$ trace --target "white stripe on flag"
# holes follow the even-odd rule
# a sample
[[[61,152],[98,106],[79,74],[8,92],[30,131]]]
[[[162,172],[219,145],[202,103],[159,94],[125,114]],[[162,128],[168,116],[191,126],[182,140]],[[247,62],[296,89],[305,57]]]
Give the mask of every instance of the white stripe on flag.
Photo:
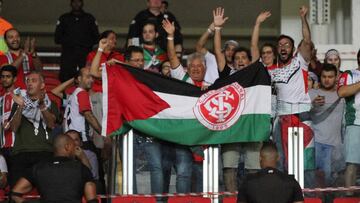
[[[165,109],[152,117],[152,118],[165,119],[194,119],[195,117],[193,112],[193,108],[198,100],[198,97],[193,97],[178,95],[163,93],[159,92],[155,92],[158,96],[170,105],[171,108]],[[249,88],[245,88],[245,98],[246,104],[244,109],[241,115],[248,114],[271,114],[271,86],[257,85]]]

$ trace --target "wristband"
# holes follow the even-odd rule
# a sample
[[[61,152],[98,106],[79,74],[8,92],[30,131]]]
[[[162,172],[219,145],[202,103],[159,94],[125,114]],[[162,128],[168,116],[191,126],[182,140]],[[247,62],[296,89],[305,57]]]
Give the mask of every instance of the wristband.
[[[217,30],[221,30],[223,28],[221,27],[216,27],[215,25],[214,29]]]
[[[168,40],[174,40],[174,37],[167,37]]]
[[[104,50],[103,49],[99,47],[97,50],[99,52],[103,52]]]
[[[209,27],[207,30],[207,31],[209,34],[213,34],[213,29],[212,31]]]

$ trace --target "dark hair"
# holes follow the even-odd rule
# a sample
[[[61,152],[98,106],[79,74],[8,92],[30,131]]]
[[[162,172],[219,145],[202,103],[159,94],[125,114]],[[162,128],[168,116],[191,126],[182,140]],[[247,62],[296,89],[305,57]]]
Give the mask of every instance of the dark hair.
[[[252,59],[251,53],[249,49],[244,47],[237,47],[234,51],[232,58],[232,61],[234,61],[236,53],[240,52],[244,52],[246,53],[249,60],[251,61]]]
[[[270,47],[273,53],[274,57],[273,64],[276,64],[277,57],[277,53],[276,46],[270,43],[264,43],[261,48],[260,51],[260,56],[261,58],[263,48],[268,47]]]
[[[157,23],[153,20],[148,20],[143,24],[142,29],[143,30],[146,25],[153,25],[156,33],[157,31],[158,33],[158,27]]]
[[[117,35],[116,34],[113,30],[107,30],[103,32],[102,32],[99,37],[99,40],[106,38],[111,34]]]
[[[331,64],[324,63],[322,66],[321,75],[322,73],[322,72],[327,71],[325,72],[333,71],[335,73],[335,77],[337,75],[337,71],[338,71],[335,65]]]
[[[294,48],[295,44],[293,43],[295,43],[294,39],[291,37],[287,35],[282,34],[282,35],[279,36],[277,42],[278,42],[283,39],[287,39],[290,40],[291,44],[292,42],[292,51],[293,53],[295,46]]]
[[[127,47],[127,48],[124,54],[124,57],[126,61],[129,61],[131,58],[132,53],[143,53],[143,49],[141,47],[135,46],[131,46]]]
[[[360,65],[360,58],[359,60],[360,56],[360,48],[357,53],[357,61],[359,67]]]
[[[83,141],[82,138],[81,134],[79,134],[81,133],[75,130],[71,129],[67,131],[63,134],[67,135],[72,134],[76,134],[79,136],[81,143]]]
[[[1,75],[3,71],[6,71],[11,72],[12,77],[16,77],[17,75],[17,70],[15,66],[11,65],[5,65],[1,67],[0,73]]]
[[[4,34],[4,38],[6,41],[7,37],[7,34],[11,31],[15,31],[19,33],[21,33],[15,28],[11,28],[7,30],[6,30]]]
[[[165,4],[165,5],[167,9],[169,5],[168,1],[164,0],[160,3]]]

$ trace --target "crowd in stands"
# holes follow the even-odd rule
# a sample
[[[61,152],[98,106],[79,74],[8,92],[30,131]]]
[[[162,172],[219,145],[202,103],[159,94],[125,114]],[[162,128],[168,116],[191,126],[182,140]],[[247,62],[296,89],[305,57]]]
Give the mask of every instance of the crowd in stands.
[[[261,26],[271,15],[271,11],[260,12],[255,20],[250,47],[243,47],[235,40],[229,40],[222,44],[222,30],[226,28],[227,17],[224,8],[218,7],[208,14],[213,18],[196,44],[194,53],[188,55],[186,63],[182,63],[184,47],[180,24],[172,13],[168,11],[168,2],[159,0],[146,0],[147,8],[139,12],[130,23],[124,54],[117,51],[117,35],[110,29],[99,33],[95,17],[83,10],[83,0],[71,0],[71,11],[60,16],[56,25],[55,42],[62,46],[59,80],[63,83],[47,92],[40,58],[37,54],[35,38],[24,38],[19,31],[0,17],[0,22],[4,45],[0,44],[1,88],[0,113],[1,123],[0,187],[14,196],[14,201],[21,202],[21,195],[36,187],[45,200],[60,198],[52,193],[52,187],[45,187],[51,174],[50,169],[61,175],[56,179],[58,186],[66,185],[64,180],[73,180],[81,189],[66,190],[72,199],[80,200],[84,192],[88,202],[94,202],[94,187],[98,194],[106,194],[103,162],[111,157],[111,146],[117,144],[108,137],[102,137],[102,69],[115,64],[126,64],[171,78],[178,79],[198,87],[204,91],[219,78],[224,79],[236,72],[246,69],[251,63],[261,63],[268,72],[272,85],[272,129],[269,137],[277,146],[265,146],[261,154],[262,142],[224,144],[220,146],[223,178],[225,191],[248,191],[245,175],[272,171],[287,172],[288,127],[300,127],[304,128],[305,187],[317,187],[354,186],[358,177],[360,160],[360,49],[357,55],[358,67],[343,73],[340,69],[341,60],[339,51],[332,49],[328,50],[322,63],[316,58],[316,45],[312,42],[309,25],[307,21],[308,7],[302,6],[299,11],[303,38],[297,46],[291,36],[279,35],[277,44],[265,43],[260,46]],[[189,147],[167,142],[153,138],[139,131],[134,130],[135,138],[134,144],[143,150],[150,172],[151,193],[168,193],[172,168],[176,171],[176,193],[202,192],[202,159],[193,155]],[[208,50],[205,43],[213,39],[214,49]],[[296,192],[292,201],[302,201],[301,193]],[[52,99],[55,95],[63,101],[59,107]],[[57,163],[65,163],[64,169],[53,166]],[[246,197],[239,193],[239,200],[246,202]],[[357,195],[348,190],[347,196]],[[279,157],[273,155],[278,147]],[[72,158],[76,158],[81,164],[74,163]],[[289,180],[298,189],[297,184]]]

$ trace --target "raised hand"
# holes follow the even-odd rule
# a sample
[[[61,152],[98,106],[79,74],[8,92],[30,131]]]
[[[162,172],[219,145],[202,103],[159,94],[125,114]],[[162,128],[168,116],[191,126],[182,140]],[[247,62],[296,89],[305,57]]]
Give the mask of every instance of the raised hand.
[[[226,21],[227,19],[228,21],[228,17],[224,17],[224,8],[220,7],[219,7],[213,10],[213,22],[215,27],[221,27]]]
[[[30,37],[28,37],[25,39],[24,46],[24,51],[26,54],[30,54]]]
[[[35,48],[36,40],[33,36],[30,40],[30,44],[29,42],[30,45],[30,49],[29,50],[30,54],[34,54],[35,52]]]
[[[168,19],[164,19],[162,22],[162,26],[169,36],[173,36],[175,31],[175,27],[174,22],[171,23]]]
[[[13,93],[12,96],[15,103],[16,103],[21,107],[23,107],[25,104],[23,97],[21,95],[17,95]]]
[[[107,49],[107,47],[109,43],[107,39],[104,38],[100,40],[99,43],[98,47],[104,50],[106,47]]]
[[[299,13],[302,18],[305,18],[308,12],[308,8],[307,7],[303,5],[303,6],[300,7]]]
[[[271,12],[269,11],[263,11],[265,12],[261,12],[258,16],[256,20],[256,23],[261,23],[265,21],[265,20],[271,16]]]

